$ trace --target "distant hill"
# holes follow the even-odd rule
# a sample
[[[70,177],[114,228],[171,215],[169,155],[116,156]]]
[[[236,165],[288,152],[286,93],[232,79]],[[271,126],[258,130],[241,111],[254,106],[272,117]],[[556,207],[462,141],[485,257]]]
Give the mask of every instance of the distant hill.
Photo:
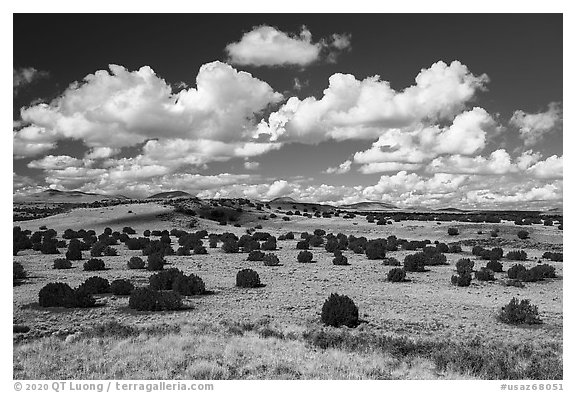
[[[15,197],[13,202],[60,203],[90,203],[98,201],[107,200],[130,199],[122,195],[109,195],[94,193],[90,193],[79,191],[64,191],[53,189],[46,189],[46,190],[33,194],[21,197]]]
[[[290,197],[277,197],[279,198],[275,198],[268,203],[298,203],[296,200]]]
[[[445,208],[435,209],[438,211],[449,212],[451,212],[464,213],[469,211],[457,208],[447,207],[449,208]]]
[[[192,195],[186,192],[182,191],[170,191],[166,192],[163,192],[152,195],[146,198],[149,199],[165,199],[178,198],[182,198],[193,197]]]
[[[389,203],[379,202],[359,202],[359,203],[340,205],[339,208],[343,209],[347,209],[365,211],[370,211],[387,210],[398,209],[398,207],[394,205]]]

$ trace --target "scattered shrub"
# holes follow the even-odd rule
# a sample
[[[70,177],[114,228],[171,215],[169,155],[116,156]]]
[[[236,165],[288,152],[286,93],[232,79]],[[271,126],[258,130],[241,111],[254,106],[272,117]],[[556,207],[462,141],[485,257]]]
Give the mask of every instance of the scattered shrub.
[[[563,253],[559,252],[544,252],[542,256],[542,258],[557,262],[562,262],[563,260]]]
[[[475,278],[480,281],[491,281],[495,280],[494,276],[494,272],[491,270],[483,267],[479,269],[481,270],[475,272]]]
[[[408,272],[425,272],[425,264],[428,258],[422,251],[418,253],[412,254],[407,255],[404,259],[404,270]]]
[[[305,240],[302,240],[297,242],[296,247],[298,249],[304,250],[308,250],[309,248],[309,242]]]
[[[406,273],[404,269],[400,268],[392,268],[387,274],[387,280],[391,282],[400,282],[405,281],[406,275]]]
[[[265,254],[262,251],[258,250],[252,250],[248,255],[247,260],[250,261],[263,261],[264,259]]]
[[[499,315],[499,319],[503,322],[509,324],[541,324],[542,320],[540,319],[537,306],[531,305],[529,300],[525,299],[519,301],[514,296],[509,303],[503,307]]]
[[[83,268],[86,271],[96,271],[105,270],[105,264],[103,260],[95,258],[91,258],[86,262],[84,263]]]
[[[469,274],[473,271],[474,263],[474,262],[467,258],[462,258],[457,261],[456,266],[456,271],[457,271],[459,275]]]
[[[492,260],[488,262],[486,266],[486,269],[492,270],[494,272],[503,272],[503,265],[499,262],[495,260]]]
[[[128,268],[131,269],[144,269],[145,267],[145,263],[142,259],[142,258],[136,256],[132,256],[128,262]]]
[[[529,232],[525,230],[519,230],[517,234],[518,238],[523,239],[527,239],[529,236]]]
[[[85,280],[77,289],[86,292],[84,293],[93,294],[101,294],[109,292],[110,288],[110,285],[108,280],[97,276],[93,276]]]
[[[458,286],[462,287],[469,286],[471,282],[472,278],[472,276],[470,272],[464,272],[464,273],[452,276],[451,279],[452,284]]]
[[[267,253],[263,258],[264,264],[266,266],[277,266],[281,263],[280,262],[278,258],[275,254],[271,253]]]
[[[383,239],[375,239],[367,242],[365,250],[367,258],[370,260],[384,259],[386,256],[386,241]]]
[[[527,270],[525,266],[520,264],[517,264],[508,269],[507,274],[510,279],[519,279],[519,277],[521,273],[526,271]]]
[[[313,258],[313,254],[311,252],[304,250],[299,253],[297,257],[298,262],[303,263],[308,263],[312,262]]]
[[[451,227],[449,228],[448,229],[448,235],[453,236],[455,236],[459,234],[459,230],[457,228]]]
[[[56,260],[55,258],[53,265],[53,269],[68,269],[72,268],[72,264],[70,260],[63,258],[57,258]]]
[[[384,259],[382,264],[386,266],[401,266],[401,264],[399,260],[393,257],[388,257]]]
[[[81,245],[80,241],[76,239],[72,239],[68,245],[68,249],[66,253],[66,259],[71,260],[82,260],[82,254]]]
[[[462,249],[460,245],[458,244],[452,244],[451,246],[450,244],[448,251],[445,252],[449,253],[461,253],[462,251]]]
[[[152,271],[156,271],[161,270],[163,269],[166,262],[164,259],[162,254],[158,253],[156,253],[148,255],[147,262],[147,270]]]
[[[342,265],[344,266],[349,265],[347,257],[346,257],[341,254],[335,256],[332,261],[334,265]]]
[[[527,255],[525,251],[521,250],[513,250],[515,251],[511,251],[506,254],[506,258],[512,260],[524,261],[527,260]]]
[[[72,308],[76,307],[81,308],[94,306],[96,300],[89,294],[82,291],[74,290],[66,283],[56,282],[47,284],[39,291],[39,305],[42,307],[61,307]]]
[[[22,265],[18,262],[13,262],[13,283],[16,284],[21,280],[25,279],[27,276],[26,272]]]
[[[238,253],[239,251],[239,247],[237,241],[233,240],[227,240],[229,241],[225,241],[222,246],[222,250],[226,253]]]
[[[237,273],[236,278],[236,286],[246,288],[256,288],[261,286],[260,278],[257,272],[251,269],[242,269]]]
[[[337,327],[343,326],[352,327],[356,327],[359,322],[359,315],[357,306],[354,303],[347,295],[339,295],[336,293],[332,293],[328,299],[324,303],[322,308],[321,317],[322,322],[327,325]]]
[[[147,287],[142,288],[136,288],[131,292],[129,300],[129,307],[141,311],[152,311],[175,310],[182,308],[182,301],[179,294],[173,291],[157,291]]]
[[[199,246],[194,247],[193,252],[194,254],[199,255],[204,255],[208,253],[206,248],[203,246],[201,245],[197,245]]]
[[[110,292],[115,295],[128,295],[134,290],[134,286],[129,280],[125,279],[116,279],[110,283]]]

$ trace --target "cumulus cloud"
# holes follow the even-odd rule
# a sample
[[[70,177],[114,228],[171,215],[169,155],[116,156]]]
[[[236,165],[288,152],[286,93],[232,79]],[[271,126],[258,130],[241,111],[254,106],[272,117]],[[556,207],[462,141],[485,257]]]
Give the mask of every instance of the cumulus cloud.
[[[49,155],[39,160],[31,161],[27,166],[31,168],[50,170],[63,169],[70,167],[74,167],[83,165],[83,161],[79,159],[65,155],[53,156],[55,155]]]
[[[562,108],[560,104],[561,103],[553,102],[548,105],[548,111],[531,114],[520,110],[514,111],[509,123],[519,129],[520,137],[523,139],[526,146],[532,146],[537,144],[543,139],[545,135],[555,130],[557,125],[562,121]]]
[[[313,42],[311,33],[304,25],[298,34],[291,34],[281,31],[274,27],[264,25],[255,27],[241,37],[240,41],[228,44],[225,49],[232,64],[258,66],[286,66],[290,65],[305,66],[321,59],[322,54],[326,51],[326,56],[329,61],[334,61],[338,53],[350,49],[350,35],[342,34],[334,34],[328,39],[323,39],[317,42]]]
[[[409,127],[427,121],[452,118],[463,110],[467,102],[473,99],[478,91],[483,90],[489,78],[485,75],[474,76],[466,66],[457,61],[447,64],[440,61],[423,70],[415,77],[415,84],[399,92],[392,89],[389,82],[381,80],[378,75],[360,80],[349,74],[334,74],[329,79],[329,85],[320,99],[309,97],[302,100],[293,96],[278,110],[270,114],[267,121],[262,120],[255,134],[268,135],[272,141],[298,141],[304,143],[316,143],[329,139],[341,140],[350,139],[376,139],[386,130]]]
[[[527,169],[527,172],[537,178],[542,179],[563,179],[563,156],[559,157],[555,155],[548,157],[545,161],[540,161],[536,163]]]
[[[359,171],[364,174],[380,173],[385,172],[413,171],[415,171],[421,168],[423,164],[416,164],[396,162],[377,162],[375,163],[370,163],[360,166]]]
[[[245,161],[244,164],[244,168],[248,170],[255,170],[259,168],[260,164],[261,163],[257,162]]]
[[[326,170],[326,173],[333,174],[341,174],[349,172],[351,168],[352,161],[350,160],[346,160],[338,166],[336,167],[331,167]]]
[[[32,67],[25,67],[21,68],[13,68],[13,94],[16,96],[22,88],[24,88],[40,79],[47,78],[50,74],[46,71],[38,70]]]

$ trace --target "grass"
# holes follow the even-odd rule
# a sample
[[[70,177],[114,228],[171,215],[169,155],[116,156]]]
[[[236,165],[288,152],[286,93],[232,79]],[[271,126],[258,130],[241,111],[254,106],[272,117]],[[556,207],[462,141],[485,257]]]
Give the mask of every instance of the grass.
[[[562,379],[562,345],[557,343],[507,345],[496,340],[486,343],[474,338],[460,342],[414,341],[401,336],[395,337],[366,330],[291,326],[279,328],[266,320],[253,321],[225,321],[220,323],[184,322],[177,325],[154,325],[137,327],[113,323],[98,326],[68,339],[50,337],[14,344],[14,379],[273,379],[466,379],[470,378],[493,379]]]

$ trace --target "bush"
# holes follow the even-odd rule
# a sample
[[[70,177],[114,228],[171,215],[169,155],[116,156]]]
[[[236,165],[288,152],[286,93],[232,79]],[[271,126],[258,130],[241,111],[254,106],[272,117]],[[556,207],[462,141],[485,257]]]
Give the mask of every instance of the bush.
[[[451,227],[449,228],[448,229],[448,235],[453,236],[455,236],[459,234],[459,232],[457,228]]]
[[[405,281],[406,273],[404,269],[400,268],[392,268],[387,274],[387,280],[391,282],[400,282]]]
[[[265,254],[262,251],[258,250],[252,250],[248,255],[247,260],[250,261],[263,261],[264,259]]]
[[[513,250],[515,251],[511,251],[506,254],[506,258],[512,260],[524,261],[527,260],[527,255],[525,251],[521,250]]]
[[[313,258],[313,254],[311,252],[304,250],[299,253],[297,257],[297,261],[301,263],[308,263],[312,262]]]
[[[544,252],[542,256],[542,258],[557,262],[562,262],[563,260],[563,253],[559,252]]]
[[[525,230],[519,230],[517,234],[518,238],[523,239],[527,239],[529,236],[529,232]]]
[[[344,266],[349,265],[347,257],[344,256],[340,254],[336,256],[335,256],[332,261],[334,265],[342,265]]]
[[[158,271],[163,269],[166,262],[163,257],[164,256],[160,253],[156,253],[148,255],[147,260],[147,270],[152,271]]]
[[[80,307],[92,307],[95,303],[95,299],[89,294],[78,290],[74,290],[66,283],[57,282],[46,284],[39,292],[39,305],[42,307],[64,307],[69,308]]]
[[[305,240],[302,240],[297,242],[296,247],[298,249],[304,250],[308,250],[309,248],[309,242]]]
[[[510,279],[518,279],[521,273],[526,271],[527,270],[525,266],[520,264],[517,264],[508,269],[507,274]]]
[[[246,288],[256,288],[262,286],[259,276],[257,272],[251,269],[242,269],[237,273],[236,278],[236,286]]]
[[[105,270],[105,262],[100,259],[92,258],[88,260],[88,261],[84,263],[83,268],[86,271],[96,271]]]
[[[386,266],[401,266],[401,264],[399,260],[393,257],[388,257],[384,259],[382,264]]]
[[[428,258],[423,252],[407,255],[404,259],[404,270],[408,272],[425,272],[425,264]]]
[[[374,239],[376,240],[371,240],[367,242],[365,251],[368,259],[371,260],[384,259],[386,256],[386,241],[383,239]]]
[[[541,324],[542,320],[540,319],[537,306],[533,305],[530,305],[530,301],[526,299],[519,301],[514,296],[507,305],[503,307],[499,315],[499,319],[503,322],[509,324]]]
[[[494,272],[503,272],[503,265],[499,262],[495,260],[492,260],[488,262],[486,266],[486,269],[492,270]]]
[[[104,248],[103,254],[106,256],[117,256],[118,254],[117,250],[115,248],[108,246]]]
[[[111,282],[110,287],[110,292],[115,295],[128,295],[134,290],[134,286],[129,280],[125,279],[118,279]]]
[[[76,239],[72,239],[69,244],[68,249],[66,253],[66,259],[71,260],[82,260],[82,254],[81,245],[80,241]]]
[[[239,251],[239,247],[237,241],[230,239],[229,238],[226,242],[225,240],[222,246],[222,250],[226,253],[238,253]]]
[[[464,272],[464,273],[452,276],[451,279],[452,284],[458,286],[462,287],[469,286],[471,282],[472,278],[472,276],[470,272]]]
[[[475,272],[475,276],[477,280],[482,281],[491,281],[495,280],[494,276],[494,272],[492,270],[482,267],[480,270]]]
[[[278,258],[275,254],[271,253],[267,253],[263,258],[264,264],[266,266],[278,266],[280,263]]]
[[[445,252],[449,253],[461,253],[462,251],[462,249],[460,245],[458,244],[452,244],[451,246],[450,244],[448,251]]]
[[[498,237],[498,231],[496,230],[491,230],[490,235],[492,237]]]
[[[182,246],[177,249],[176,254],[178,256],[190,256],[191,254],[190,249],[187,247]]]
[[[202,279],[198,276],[194,274],[191,274],[187,276],[182,273],[177,275],[172,285],[172,289],[176,292],[184,296],[201,295],[206,292],[204,283]]]
[[[70,260],[63,258],[57,258],[56,260],[55,258],[53,265],[53,269],[68,269],[72,268],[72,264]]]
[[[204,255],[208,253],[206,248],[203,246],[199,245],[195,247],[194,246],[193,252],[194,254],[199,255]]]
[[[27,275],[22,265],[18,262],[13,262],[13,283],[15,284],[24,279],[28,276]]]
[[[338,249],[339,248],[339,244],[337,240],[333,239],[329,239],[326,244],[325,246],[325,250],[328,252],[332,253]]]
[[[548,264],[540,264],[542,265],[537,265],[532,268],[531,270],[535,270],[536,271],[544,278],[557,278],[556,274],[555,269],[554,267]]]
[[[129,227],[124,227],[122,231],[123,233],[128,234],[135,234],[136,232],[133,228]]]
[[[110,288],[110,285],[108,280],[97,276],[93,276],[85,280],[85,282],[80,285],[78,289],[83,291],[89,294],[101,294],[109,292]]]
[[[142,258],[136,256],[132,256],[128,262],[128,268],[131,269],[144,269],[145,267],[145,263],[142,259]]]
[[[456,264],[456,271],[461,275],[465,274],[469,274],[473,271],[474,263],[474,262],[467,258],[463,258],[459,260],[458,260]]]
[[[352,327],[356,327],[359,322],[359,315],[357,306],[354,303],[348,296],[332,293],[328,299],[324,303],[322,308],[321,317],[322,322],[327,325],[337,327],[343,326]]]
[[[447,263],[447,259],[445,255],[441,253],[437,253],[429,256],[427,262],[426,260],[425,265],[431,266],[446,265]]]
[[[277,247],[276,240],[275,238],[271,237],[262,244],[261,249],[267,251],[276,250]]]
[[[145,287],[143,288],[136,288],[131,292],[129,300],[129,307],[141,311],[153,311],[174,310],[179,310],[182,306],[182,301],[180,295],[173,291],[158,291]]]
[[[42,254],[49,254],[47,255],[56,254],[60,254],[59,250],[57,248],[58,242],[56,239],[48,238],[44,238],[43,242],[41,243],[40,250]]]

